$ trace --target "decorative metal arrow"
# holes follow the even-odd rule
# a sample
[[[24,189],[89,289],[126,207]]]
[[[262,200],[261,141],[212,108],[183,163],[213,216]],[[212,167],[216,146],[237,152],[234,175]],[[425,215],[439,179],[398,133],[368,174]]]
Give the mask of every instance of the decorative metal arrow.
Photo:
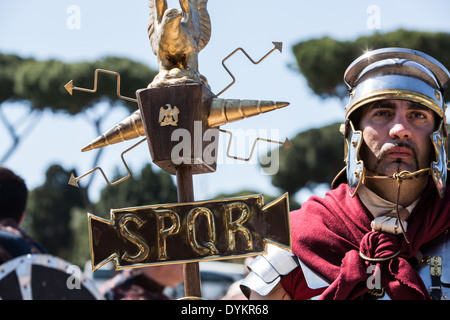
[[[242,51],[249,60],[254,64],[258,64],[262,61],[274,51],[278,49],[281,53],[282,51],[282,42],[271,42],[274,44],[274,48],[271,50],[266,54],[259,60],[258,61],[254,61],[247,53],[244,49],[240,47],[236,49],[230,54],[225,58],[223,59],[222,64],[225,69],[229,74],[233,80],[230,84],[217,94],[214,96],[217,97],[223,93],[231,87],[236,81],[236,80],[234,76],[228,68],[226,67],[225,62],[227,60],[237,52]]]
[[[230,155],[230,149],[232,142],[233,136],[232,132],[226,130],[220,129],[218,130],[221,132],[226,133],[230,135],[230,138],[227,149],[227,156],[230,158],[237,160],[245,161],[249,161],[251,159],[258,141],[264,141],[266,142],[279,144],[284,146],[285,151],[289,149],[292,145],[289,139],[287,137],[284,142],[277,141],[263,138],[258,138],[254,141],[250,154],[248,158],[244,158]]]
[[[120,95],[120,74],[116,72],[102,69],[97,69],[95,70],[94,81],[94,87],[93,89],[89,89],[77,87],[76,88],[73,84],[73,80],[71,80],[64,86],[67,91],[68,91],[71,96],[74,90],[92,93],[94,93],[97,91],[98,77],[98,73],[103,73],[115,75],[117,78],[117,96],[121,99],[137,103],[137,99],[130,98],[125,96]]]
[[[109,186],[113,186],[118,184],[126,180],[131,177],[132,174],[124,158],[124,154],[136,147],[143,142],[146,141],[146,138],[143,139],[131,147],[122,152],[121,157],[123,163],[128,173],[127,176],[123,177],[118,180],[114,182],[110,182],[101,168],[102,167],[97,167],[93,169],[78,177],[75,177],[72,173],[71,175],[68,184],[79,188],[78,181],[81,179],[97,170],[100,171],[104,178],[106,182]]]

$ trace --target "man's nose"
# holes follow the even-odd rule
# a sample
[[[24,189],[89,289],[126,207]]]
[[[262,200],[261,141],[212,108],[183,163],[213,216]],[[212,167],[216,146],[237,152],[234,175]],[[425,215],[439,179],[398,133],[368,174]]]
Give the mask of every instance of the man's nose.
[[[405,116],[403,115],[397,115],[394,120],[390,129],[389,133],[392,138],[399,139],[408,139],[411,137],[411,133],[410,126]]]

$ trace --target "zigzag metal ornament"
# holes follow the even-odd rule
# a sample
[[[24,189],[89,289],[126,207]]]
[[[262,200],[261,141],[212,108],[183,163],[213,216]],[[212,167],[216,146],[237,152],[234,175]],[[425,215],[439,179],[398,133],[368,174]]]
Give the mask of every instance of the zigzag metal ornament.
[[[103,73],[115,75],[117,78],[117,96],[121,99],[137,103],[137,99],[132,98],[120,95],[120,74],[116,72],[103,69],[97,69],[95,70],[94,79],[94,87],[93,89],[89,89],[77,87],[76,88],[73,84],[73,80],[71,80],[64,86],[65,88],[69,93],[71,95],[73,94],[73,90],[86,92],[90,93],[94,93],[97,91],[98,77],[98,73]]]
[[[253,60],[247,53],[244,49],[240,47],[236,49],[225,58],[223,59],[222,64],[225,69],[229,74],[233,80],[230,84],[217,94],[214,96],[217,97],[223,93],[231,87],[236,81],[235,77],[234,76],[228,68],[226,67],[225,62],[227,60],[232,56],[239,51],[242,51],[245,55],[253,64],[257,65],[273,52],[273,51],[278,50],[282,53],[282,42],[271,42],[274,44],[274,48],[264,55],[260,60],[256,61]]]
[[[253,143],[252,148],[250,154],[247,158],[240,157],[231,155],[230,152],[231,144],[232,146],[233,133],[229,131],[221,129],[218,131],[229,134],[230,137],[227,149],[227,157],[231,158],[232,159],[244,161],[249,161],[252,157],[256,147],[256,144],[260,141],[266,141],[264,142],[279,144],[283,146],[285,151],[289,149],[292,145],[292,144],[288,138],[286,138],[284,142],[277,141],[269,139],[261,138],[257,138]]]
[[[127,175],[114,182],[110,182],[108,178],[106,176],[102,168],[101,167],[97,167],[91,170],[80,176],[76,177],[72,174],[70,176],[68,184],[79,188],[78,181],[81,179],[97,170],[100,171],[104,178],[106,182],[109,186],[114,186],[126,180],[131,177],[132,174],[124,158],[124,154],[128,152],[136,147],[143,142],[146,141],[146,137],[140,141],[129,148],[122,152],[121,157],[123,163],[128,173]]]

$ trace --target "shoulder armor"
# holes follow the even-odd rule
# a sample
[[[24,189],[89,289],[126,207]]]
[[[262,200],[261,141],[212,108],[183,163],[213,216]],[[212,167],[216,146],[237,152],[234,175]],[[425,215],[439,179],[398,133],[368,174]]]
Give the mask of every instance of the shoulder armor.
[[[328,282],[314,271],[307,266],[299,259],[300,265],[307,284],[308,288],[313,289],[317,289],[327,287],[329,286],[329,282]]]
[[[241,289],[248,299],[251,290],[252,290],[263,296],[268,295],[279,282],[282,276],[287,274],[300,265],[297,256],[288,250],[282,249],[273,245],[269,244],[266,255],[261,255],[257,257],[248,265],[249,273],[241,283]]]
[[[444,234],[437,238],[428,245],[421,249],[422,254],[423,256],[416,269],[425,284],[430,291],[431,298],[438,300],[450,300],[450,235],[447,230]]]

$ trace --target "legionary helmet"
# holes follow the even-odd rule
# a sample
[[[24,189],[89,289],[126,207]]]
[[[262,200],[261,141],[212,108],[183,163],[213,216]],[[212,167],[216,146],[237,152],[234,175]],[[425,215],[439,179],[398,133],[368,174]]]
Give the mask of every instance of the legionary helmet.
[[[359,151],[363,141],[362,132],[355,129],[355,123],[360,107],[376,101],[387,99],[400,99],[407,100],[422,104],[435,112],[440,119],[438,127],[430,136],[435,152],[435,158],[430,165],[430,172],[441,198],[445,189],[447,177],[447,147],[448,143],[445,112],[446,108],[443,97],[444,91],[450,80],[450,73],[439,61],[424,53],[410,49],[398,48],[385,48],[368,52],[357,59],[348,67],[344,75],[344,80],[348,88],[350,97],[346,109],[345,124],[340,128],[345,137],[345,155],[346,166],[333,181],[332,187],[336,186],[346,176],[351,191],[351,195],[354,196],[364,177],[364,165],[359,156]]]

